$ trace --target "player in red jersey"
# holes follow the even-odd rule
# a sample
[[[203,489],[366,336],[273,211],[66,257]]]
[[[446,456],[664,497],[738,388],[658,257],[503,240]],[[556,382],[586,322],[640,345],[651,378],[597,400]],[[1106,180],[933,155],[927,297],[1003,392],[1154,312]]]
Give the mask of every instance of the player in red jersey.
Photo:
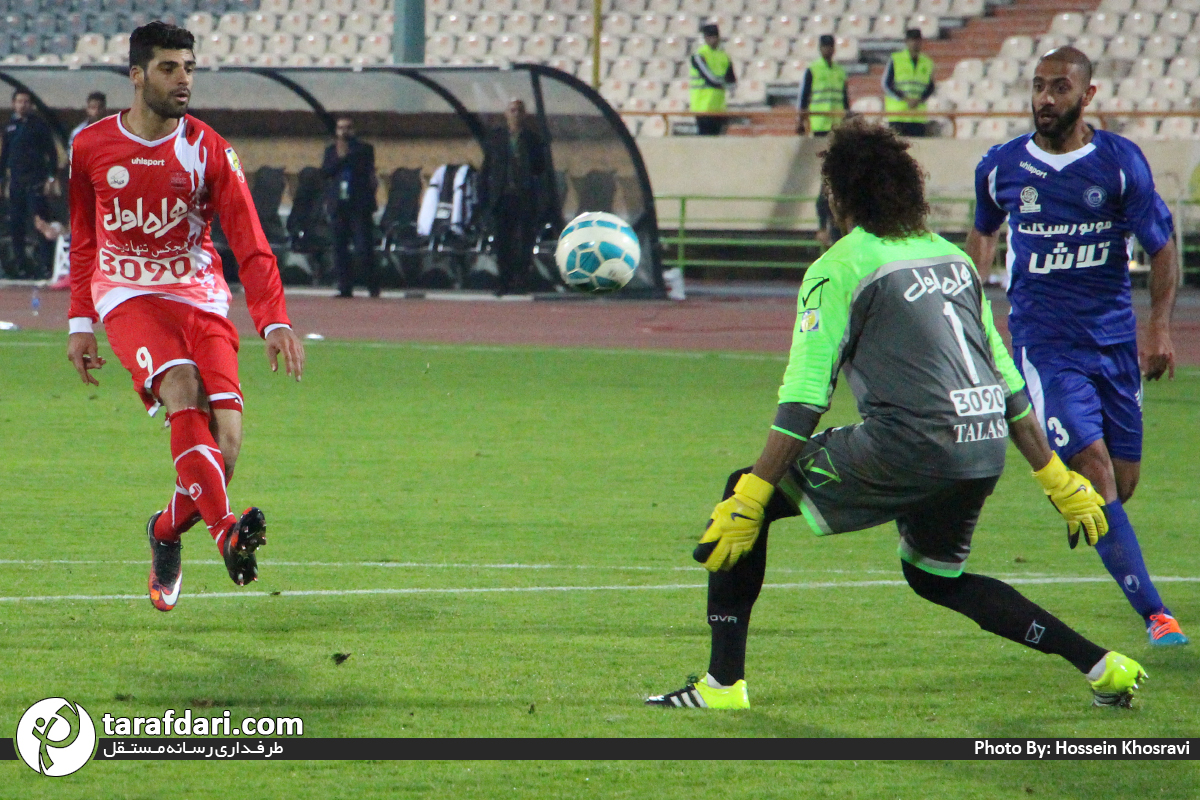
[[[287,374],[300,379],[304,362],[304,347],[290,327],[276,261],[262,231],[237,154],[211,127],[186,114],[195,70],[194,36],[182,28],[154,21],[135,30],[130,37],[130,74],[135,93],[130,110],[90,125],[75,138],[71,162],[71,294],[68,357],[85,383],[99,384],[89,371],[104,366],[91,325],[102,319],[113,351],[130,374],[150,414],[165,408],[177,481],[167,509],[153,513],[147,525],[152,557],[148,591],[154,607],[166,612],[175,606],[181,585],[180,535],[203,518],[236,585],[257,579],[255,550],[266,541],[263,512],[251,507],[239,519],[231,512],[226,489],[242,443],[242,400],[237,370],[238,334],[227,318],[230,293],[210,237],[211,218],[218,215],[240,266],[239,273],[256,330],[266,339],[266,354],[274,371],[282,354]]]

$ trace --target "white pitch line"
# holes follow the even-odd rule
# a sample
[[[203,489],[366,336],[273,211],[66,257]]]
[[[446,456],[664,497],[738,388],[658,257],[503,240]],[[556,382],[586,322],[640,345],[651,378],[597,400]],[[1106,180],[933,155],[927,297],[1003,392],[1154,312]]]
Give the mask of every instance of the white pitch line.
[[[611,592],[697,590],[706,588],[707,584],[691,584],[575,586],[491,587],[421,588],[388,588],[333,590],[283,590],[278,592],[256,591],[201,593],[187,596],[194,599],[226,599],[279,596],[288,597],[337,597],[399,595],[434,595],[507,594],[561,592]],[[874,580],[870,581],[775,583],[764,584],[763,589],[798,589],[802,590],[885,587],[898,587],[908,585],[902,580]],[[143,600],[146,594],[113,594],[109,595],[76,595],[0,597],[0,603],[35,602]],[[1111,577],[1048,577],[1044,578],[1021,578],[1008,580],[1013,585],[1107,583]],[[1154,578],[1159,582],[1200,582],[1200,577],[1168,577]]]

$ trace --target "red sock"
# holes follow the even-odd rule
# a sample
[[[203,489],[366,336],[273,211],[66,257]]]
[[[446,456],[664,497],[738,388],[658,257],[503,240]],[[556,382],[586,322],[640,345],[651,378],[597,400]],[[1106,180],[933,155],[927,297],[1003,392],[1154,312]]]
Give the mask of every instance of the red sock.
[[[226,488],[223,457],[209,429],[209,415],[195,408],[184,408],[167,416],[171,431],[171,448],[180,486],[185,488],[195,511],[199,512],[214,539],[219,541],[236,520],[230,509]]]
[[[156,540],[173,542],[179,540],[182,533],[188,530],[201,519],[200,514],[190,496],[177,480],[171,501],[156,521],[153,533]]]

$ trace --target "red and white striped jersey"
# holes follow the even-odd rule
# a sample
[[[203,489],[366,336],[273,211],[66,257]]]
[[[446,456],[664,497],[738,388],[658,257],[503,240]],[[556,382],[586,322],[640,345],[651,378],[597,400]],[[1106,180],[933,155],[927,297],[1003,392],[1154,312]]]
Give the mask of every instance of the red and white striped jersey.
[[[76,136],[72,150],[69,194],[71,218],[71,299],[69,315],[75,332],[78,318],[101,319],[121,302],[137,295],[153,294],[184,302],[222,316],[228,316],[230,292],[222,272],[221,260],[212,243],[209,226],[215,213],[236,258],[251,317],[261,336],[269,326],[289,324],[277,263],[263,232],[238,158],[231,146],[208,125],[190,116],[184,116],[173,133],[156,141],[146,141],[123,127],[120,113],[87,127]]]

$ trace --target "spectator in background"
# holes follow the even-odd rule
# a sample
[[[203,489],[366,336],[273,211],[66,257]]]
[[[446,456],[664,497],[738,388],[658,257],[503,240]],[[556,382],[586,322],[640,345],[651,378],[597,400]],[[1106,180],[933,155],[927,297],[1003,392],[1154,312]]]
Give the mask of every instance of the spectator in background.
[[[814,137],[825,137],[841,118],[824,112],[837,110],[848,112],[850,108],[845,69],[834,63],[835,41],[834,36],[826,34],[819,37],[820,57],[812,62],[806,70],[802,79],[798,101],[799,117],[797,131],[800,136],[810,132]],[[819,194],[816,203],[818,223],[817,238],[823,247],[827,248],[842,236],[832,218],[826,192],[822,190]]]
[[[106,100],[106,96],[103,92],[93,91],[87,97],[85,109],[85,119],[70,132],[68,143],[68,149],[72,146],[76,135],[90,125],[102,119],[108,115]]]
[[[527,292],[531,278],[532,254],[538,231],[540,200],[547,171],[546,149],[542,139],[529,125],[524,101],[512,99],[505,110],[505,126],[494,129],[488,141],[482,171],[483,196],[482,205],[495,240],[495,251],[499,273],[498,294]]]
[[[3,132],[3,141],[0,147],[0,180],[7,192],[9,207],[9,229],[16,262],[14,272],[25,277],[45,277],[53,255],[52,246],[44,238],[38,237],[33,265],[28,263],[25,246],[27,230],[33,219],[44,208],[46,188],[53,183],[58,161],[52,131],[46,122],[33,114],[33,102],[30,92],[18,89],[12,95],[13,115]]]
[[[722,112],[726,110],[726,90],[736,84],[736,78],[729,55],[720,48],[720,36],[718,24],[706,23],[700,29],[704,42],[690,58],[690,110],[694,112]],[[725,120],[720,117],[697,117],[697,130],[700,135],[720,135],[724,128]]]
[[[889,112],[888,125],[898,133],[905,136],[926,137],[928,120],[925,113],[927,100],[934,92],[934,64],[930,57],[922,53],[922,35],[920,29],[908,29],[905,36],[905,49],[893,53],[886,67],[882,82],[885,95],[885,111]],[[895,112],[912,112],[890,116]]]
[[[354,268],[348,251],[352,243],[359,273],[364,276],[371,298],[380,295],[380,279],[375,264],[373,234],[373,215],[376,209],[377,181],[373,146],[355,137],[354,122],[348,117],[339,117],[336,121],[335,141],[325,149],[322,171],[327,180],[327,203],[333,224],[333,258],[339,298],[353,297]]]

